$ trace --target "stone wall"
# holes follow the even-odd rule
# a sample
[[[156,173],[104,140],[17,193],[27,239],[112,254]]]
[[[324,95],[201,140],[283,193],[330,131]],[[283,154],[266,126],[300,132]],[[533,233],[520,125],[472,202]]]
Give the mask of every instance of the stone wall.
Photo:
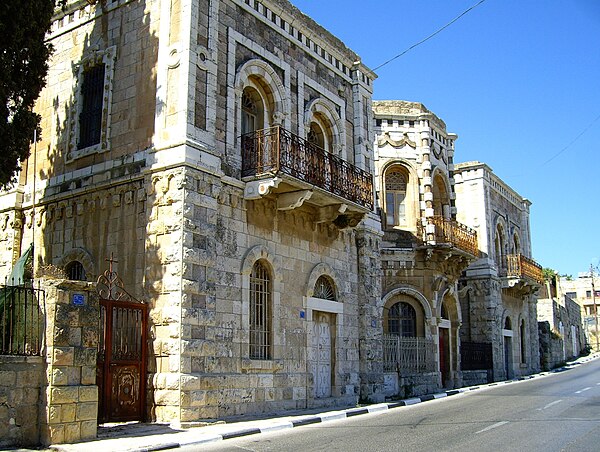
[[[388,399],[401,399],[435,393],[440,389],[439,384],[439,372],[434,372],[400,376],[398,373],[384,373],[385,386],[382,392]]]
[[[11,356],[0,356],[0,448],[12,446],[39,446],[40,432],[40,422],[39,422],[41,395],[44,390],[45,376],[43,358],[39,357]]]
[[[46,280],[41,283],[46,293],[46,368],[47,388],[41,399],[40,440],[43,445],[78,442],[95,438],[97,430],[98,402],[98,388],[96,384],[96,366],[99,331],[99,308],[97,296],[92,284],[78,281]]]

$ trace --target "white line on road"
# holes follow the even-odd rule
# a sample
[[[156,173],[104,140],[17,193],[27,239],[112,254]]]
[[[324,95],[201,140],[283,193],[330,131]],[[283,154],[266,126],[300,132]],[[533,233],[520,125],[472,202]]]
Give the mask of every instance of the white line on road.
[[[544,410],[552,406],[561,402],[562,402],[562,399],[554,401],[550,403],[549,403],[542,408],[538,408],[537,410],[539,411]]]
[[[580,390],[575,392],[577,394],[579,394],[586,391],[591,389],[591,387],[587,387],[585,388],[584,388]]]
[[[476,433],[477,434],[488,431],[495,428],[499,427],[508,423],[508,421],[500,421],[485,428],[474,433]]]

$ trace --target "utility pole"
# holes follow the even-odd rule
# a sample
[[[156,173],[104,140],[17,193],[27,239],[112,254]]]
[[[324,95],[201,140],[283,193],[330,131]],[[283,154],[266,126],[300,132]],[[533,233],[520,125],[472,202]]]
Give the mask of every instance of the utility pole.
[[[598,323],[598,312],[596,302],[595,292],[594,277],[593,267],[590,263],[591,288],[592,286],[592,299],[594,308],[595,326],[596,349],[596,352],[600,350],[599,344]]]

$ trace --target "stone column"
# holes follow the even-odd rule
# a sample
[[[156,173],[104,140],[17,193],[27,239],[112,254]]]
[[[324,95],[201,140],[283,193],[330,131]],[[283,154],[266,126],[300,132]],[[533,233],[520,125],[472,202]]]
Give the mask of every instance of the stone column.
[[[40,424],[42,444],[74,443],[95,438],[97,433],[98,397],[98,388],[96,384],[96,371],[97,349],[99,337],[99,302],[93,283],[61,280],[46,280],[41,283],[45,293],[46,319],[46,351],[47,383],[46,392],[42,396],[42,406]]]
[[[376,230],[370,230],[364,226],[356,230],[356,242],[358,257],[358,293],[359,315],[359,337],[360,401],[381,402],[384,398],[383,350],[382,341],[383,327],[382,323],[383,315],[383,308],[381,304],[381,259],[379,249],[379,245],[381,238],[381,232]]]

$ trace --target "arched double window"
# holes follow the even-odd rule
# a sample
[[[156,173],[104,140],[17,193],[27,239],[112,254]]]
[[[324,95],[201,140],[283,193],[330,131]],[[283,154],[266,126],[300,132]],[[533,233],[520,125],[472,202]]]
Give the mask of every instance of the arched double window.
[[[417,318],[415,309],[409,303],[403,302],[397,302],[389,309],[388,316],[388,325],[387,332],[390,334],[405,337],[416,337],[417,333]]]
[[[503,226],[499,223],[496,228],[494,242],[495,254],[496,262],[499,268],[506,268],[505,257],[505,236]]]
[[[250,300],[249,313],[250,317],[249,328],[249,358],[254,359],[268,360],[272,358],[272,282],[272,278],[269,270],[265,264],[259,260],[254,264],[250,277]]]
[[[400,226],[407,226],[406,203],[406,198],[408,178],[407,172],[397,166],[385,172],[385,222],[387,227]]]

